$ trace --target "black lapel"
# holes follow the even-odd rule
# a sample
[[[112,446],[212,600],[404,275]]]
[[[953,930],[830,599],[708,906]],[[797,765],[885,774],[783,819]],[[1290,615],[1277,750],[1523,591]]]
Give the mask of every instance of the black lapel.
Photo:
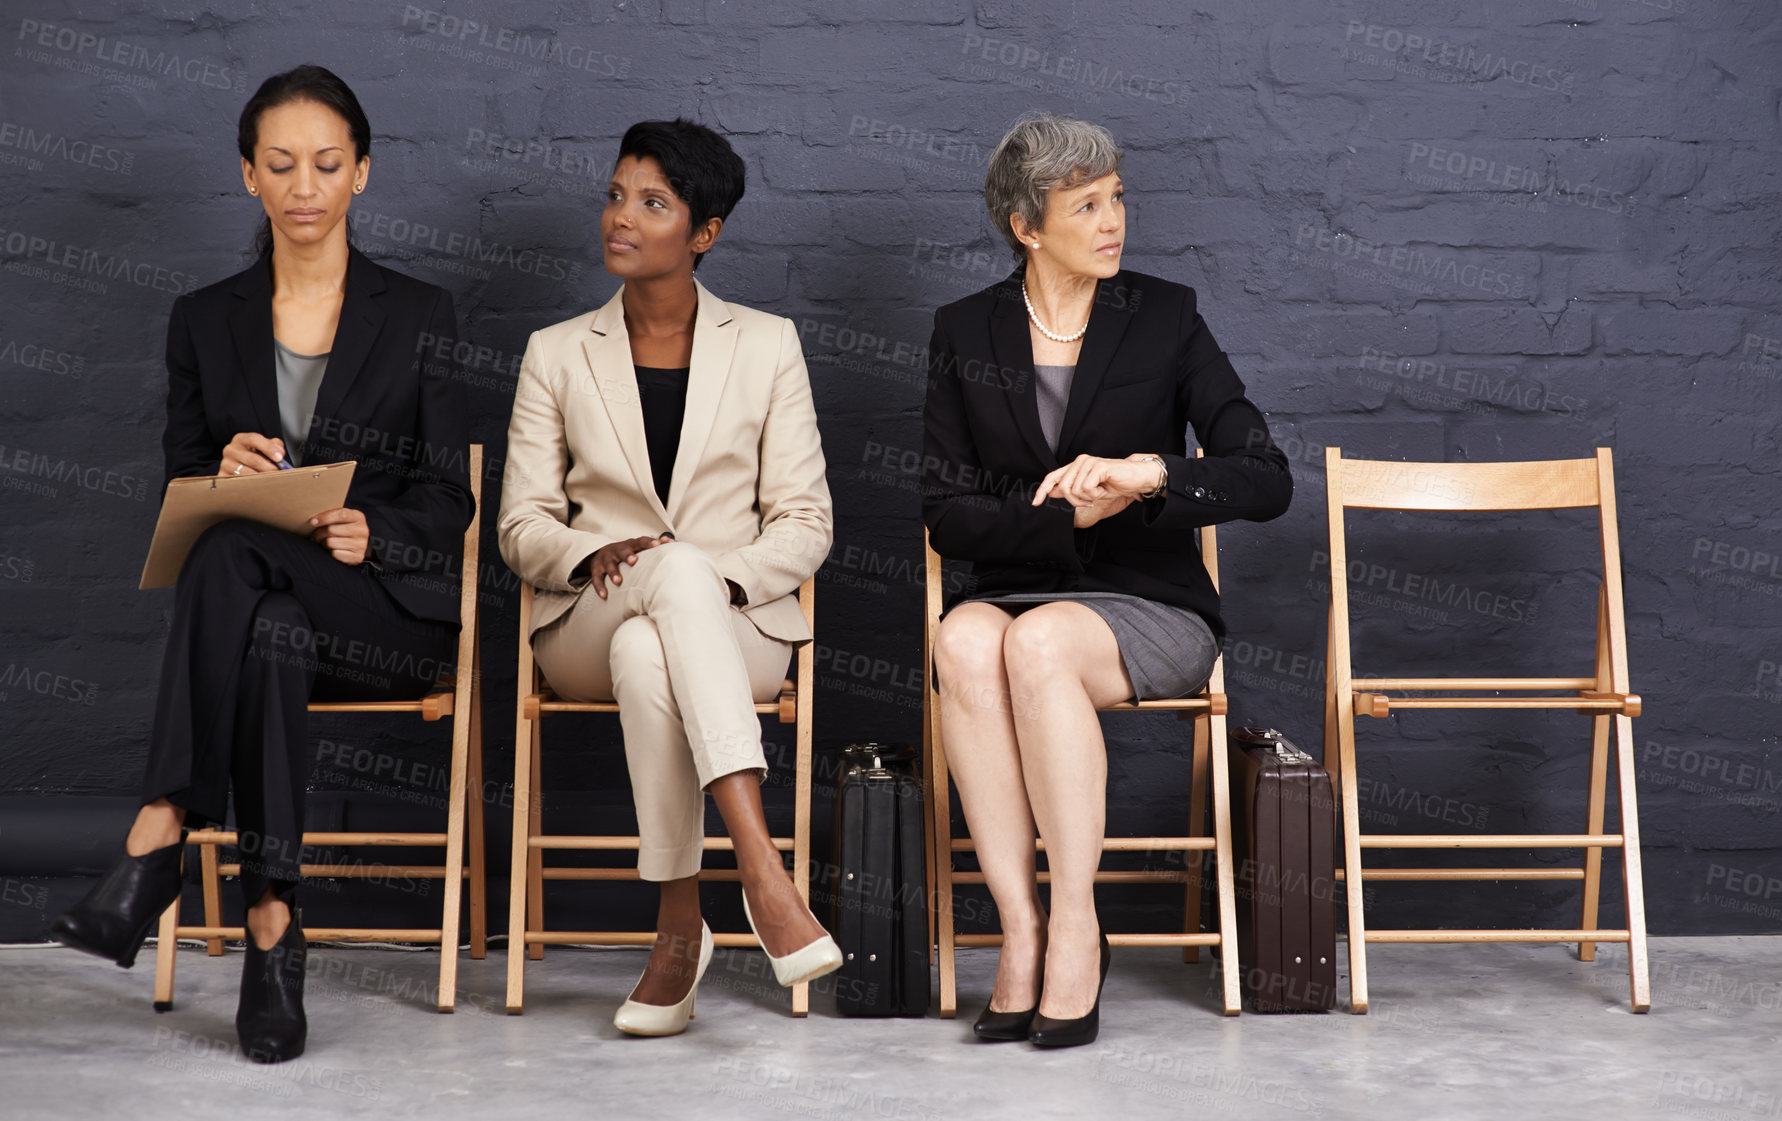
[[[339,321],[315,407],[315,418],[332,418],[358,376],[385,320],[385,313],[377,297],[386,289],[379,267],[356,249],[349,249],[349,262]]]
[[[1131,320],[1134,294],[1127,273],[1123,271],[1100,281],[1073,376],[1058,441],[1060,462],[1064,462],[1067,453]]]
[[[993,305],[990,318],[991,347],[997,371],[959,371],[963,381],[980,380],[983,385],[998,388],[1009,409],[1016,428],[1032,452],[1043,465],[1054,466],[1059,461],[1047,445],[1038,414],[1037,389],[1028,319],[1020,289],[1021,270],[1018,266],[1016,273],[992,289]]]
[[[248,395],[258,421],[256,431],[269,437],[282,436],[278,405],[271,306],[271,278],[269,257],[264,256],[237,277],[233,291],[237,302],[229,314],[228,325]]]

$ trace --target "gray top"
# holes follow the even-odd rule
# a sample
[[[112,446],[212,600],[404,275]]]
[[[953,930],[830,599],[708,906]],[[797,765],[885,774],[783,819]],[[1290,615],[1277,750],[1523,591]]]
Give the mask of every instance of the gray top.
[[[294,466],[301,466],[304,443],[311,425],[319,389],[325,373],[329,354],[305,355],[294,352],[275,339],[275,356],[280,419],[288,458]]]
[[[1037,399],[1040,424],[1050,449],[1056,454],[1059,436],[1074,373],[1075,365],[1036,365]]]

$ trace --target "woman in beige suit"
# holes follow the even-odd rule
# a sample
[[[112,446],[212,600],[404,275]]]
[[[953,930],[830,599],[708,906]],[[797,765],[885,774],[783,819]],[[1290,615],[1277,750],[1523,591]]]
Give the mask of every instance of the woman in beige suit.
[[[705,790],[713,794],[734,844],[747,913],[784,986],[837,969],[841,953],[796,893],[766,828],[758,786],[766,768],[755,704],[776,697],[794,649],[812,638],[793,593],[826,557],[832,538],[831,500],[805,363],[790,321],[719,300],[695,280],[694,271],[744,190],[744,164],[723,138],[701,125],[680,120],[639,122],[623,138],[601,221],[605,267],[625,283],[604,307],[534,333],[524,357],[510,427],[499,527],[500,552],[511,568],[538,590],[530,637],[539,666],[557,693],[573,699],[617,699],[638,819],[640,877],[661,883],[656,943],[643,976],[614,1019],[619,1029],[643,1036],[683,1031],[713,943],[698,906]]]

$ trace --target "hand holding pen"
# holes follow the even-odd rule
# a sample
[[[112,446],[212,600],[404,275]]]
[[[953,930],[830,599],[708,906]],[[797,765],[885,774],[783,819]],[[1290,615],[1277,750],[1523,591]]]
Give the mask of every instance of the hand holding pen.
[[[284,442],[277,438],[269,438],[257,433],[241,432],[235,435],[224,449],[218,474],[228,476],[293,469]]]

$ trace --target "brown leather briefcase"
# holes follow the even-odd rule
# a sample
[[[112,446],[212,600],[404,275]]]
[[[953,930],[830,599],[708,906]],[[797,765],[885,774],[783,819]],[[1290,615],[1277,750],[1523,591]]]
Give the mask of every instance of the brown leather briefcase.
[[[1232,825],[1242,987],[1247,1000],[1256,1012],[1329,1011],[1336,1005],[1335,902],[1340,893],[1334,877],[1334,808],[1330,778],[1327,771],[1273,728],[1238,727],[1229,732]]]

